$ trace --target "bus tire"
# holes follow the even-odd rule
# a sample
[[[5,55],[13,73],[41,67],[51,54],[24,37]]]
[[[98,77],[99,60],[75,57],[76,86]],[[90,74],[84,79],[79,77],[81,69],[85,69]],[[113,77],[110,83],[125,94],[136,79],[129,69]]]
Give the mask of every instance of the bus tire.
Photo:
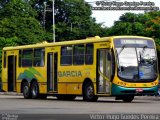
[[[36,99],[40,97],[39,92],[39,87],[37,82],[35,80],[31,85],[31,97],[34,99]]]
[[[31,98],[31,94],[29,86],[29,83],[28,82],[24,82],[23,85],[22,90],[23,88],[23,95],[25,99],[30,99]]]
[[[91,82],[87,82],[84,88],[83,100],[88,101],[97,101],[98,98],[99,97],[94,94],[94,88],[92,83]]]
[[[123,96],[122,100],[125,102],[132,102],[133,98],[134,100],[134,95],[125,95],[127,96]]]

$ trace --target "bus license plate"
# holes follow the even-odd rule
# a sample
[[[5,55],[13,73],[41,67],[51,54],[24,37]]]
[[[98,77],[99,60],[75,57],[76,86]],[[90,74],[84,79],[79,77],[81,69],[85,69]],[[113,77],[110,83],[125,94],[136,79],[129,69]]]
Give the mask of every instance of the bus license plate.
[[[137,91],[135,92],[139,92],[137,93],[142,92],[143,92],[143,89],[139,88],[135,90]]]

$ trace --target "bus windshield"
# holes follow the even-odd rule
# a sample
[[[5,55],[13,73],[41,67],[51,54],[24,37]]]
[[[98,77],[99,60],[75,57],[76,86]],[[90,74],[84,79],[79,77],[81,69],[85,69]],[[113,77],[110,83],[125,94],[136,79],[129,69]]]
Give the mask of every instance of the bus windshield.
[[[124,39],[119,40],[118,38],[117,42],[115,39],[115,44],[117,57],[118,69],[118,76],[126,81],[150,81],[154,80],[157,76],[157,59],[153,41],[149,40],[128,39],[126,40],[129,40],[124,42]],[[119,43],[121,44],[116,44]]]

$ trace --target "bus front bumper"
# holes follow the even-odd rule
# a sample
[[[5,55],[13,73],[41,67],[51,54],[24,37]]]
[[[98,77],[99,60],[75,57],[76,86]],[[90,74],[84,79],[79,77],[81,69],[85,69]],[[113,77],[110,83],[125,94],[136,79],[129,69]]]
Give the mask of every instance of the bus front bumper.
[[[137,96],[144,95],[157,95],[158,90],[158,86],[156,86],[148,88],[130,88],[124,87],[114,84],[112,84],[112,89],[111,87],[112,91],[112,96],[123,95],[127,95],[128,94]]]

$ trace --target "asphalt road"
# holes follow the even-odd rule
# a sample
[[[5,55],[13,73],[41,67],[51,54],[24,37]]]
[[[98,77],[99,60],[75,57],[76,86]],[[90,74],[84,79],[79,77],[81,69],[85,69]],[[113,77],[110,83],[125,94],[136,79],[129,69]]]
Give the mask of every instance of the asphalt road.
[[[22,113],[24,118],[29,119],[28,114],[32,114],[31,117],[35,119],[37,118],[33,115],[36,115],[40,117],[36,119],[43,119],[44,119],[43,116],[46,115],[51,118],[46,120],[50,120],[54,115],[59,115],[53,117],[57,119],[58,120],[60,116],[60,118],[67,119],[66,115],[69,116],[71,115],[73,118],[74,114],[80,114],[81,117],[77,117],[80,119],[83,119],[83,117],[88,117],[88,118],[92,117],[89,115],[106,114],[159,114],[160,112],[160,98],[152,97],[137,97],[130,103],[125,103],[122,101],[117,101],[113,99],[115,98],[109,97],[105,97],[99,98],[97,102],[88,102],[82,101],[81,97],[76,98],[74,101],[62,101],[58,100],[54,97],[49,97],[45,100],[24,99],[23,96],[7,95],[0,95],[0,113],[1,117],[3,117],[8,116],[5,114],[8,114],[12,117],[17,117],[13,115],[17,115],[21,116]]]

